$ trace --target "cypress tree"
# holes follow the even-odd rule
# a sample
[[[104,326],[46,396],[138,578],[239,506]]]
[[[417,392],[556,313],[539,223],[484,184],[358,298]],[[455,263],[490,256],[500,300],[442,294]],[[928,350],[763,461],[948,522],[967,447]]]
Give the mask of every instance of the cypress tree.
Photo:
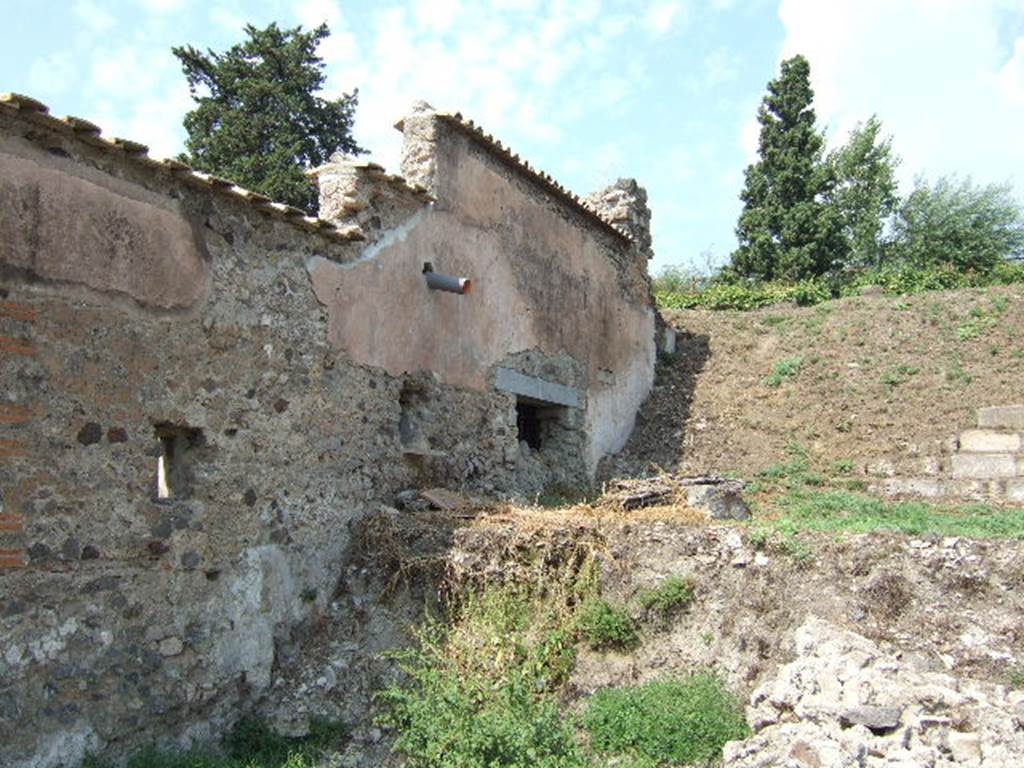
[[[827,199],[836,181],[831,166],[823,161],[824,138],[816,128],[809,64],[803,56],[798,55],[782,62],[780,76],[768,84],[768,90],[758,111],[760,125],[759,160],[745,170],[745,187],[741,195],[744,206],[736,229],[739,246],[732,256],[731,270],[738,276],[763,280],[799,280],[824,274],[845,261],[848,244],[844,236],[842,216]]]

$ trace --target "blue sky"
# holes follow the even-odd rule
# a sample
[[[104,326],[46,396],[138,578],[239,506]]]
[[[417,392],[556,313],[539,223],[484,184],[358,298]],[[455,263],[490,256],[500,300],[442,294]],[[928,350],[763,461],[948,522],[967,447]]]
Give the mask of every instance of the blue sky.
[[[397,170],[401,136],[391,127],[417,98],[472,118],[524,157],[582,195],[625,175],[635,177],[648,189],[654,219],[655,272],[665,265],[722,263],[732,248],[744,167],[756,156],[756,108],[782,57],[799,52],[810,58],[819,119],[834,145],[858,122],[877,112],[903,160],[899,175],[905,192],[916,175],[965,174],[982,183],[1010,181],[1024,198],[1024,0],[571,0],[433,0],[417,2],[325,0],[0,0],[5,30],[0,56],[0,90],[27,93],[47,103],[56,115],[73,114],[98,122],[106,133],[149,143],[153,155],[170,156],[182,148],[181,121],[191,102],[171,46],[185,44],[220,50],[240,40],[244,23],[311,26],[327,20],[334,34],[320,49],[328,64],[328,92],[360,89],[355,138],[389,169]]]

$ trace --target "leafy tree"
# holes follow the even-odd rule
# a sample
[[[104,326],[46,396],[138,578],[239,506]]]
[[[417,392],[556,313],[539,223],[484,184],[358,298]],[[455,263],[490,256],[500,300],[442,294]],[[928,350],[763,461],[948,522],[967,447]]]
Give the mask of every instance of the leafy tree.
[[[280,30],[274,22],[262,30],[248,24],[245,29],[248,39],[220,54],[209,49],[205,54],[190,46],[171,48],[181,64],[197,107],[186,115],[184,125],[189,134],[182,159],[200,170],[225,177],[279,201],[313,212],[317,207],[315,187],[304,171],[323,163],[337,150],[352,154],[363,152],[350,135],[358,90],[329,101],[316,95],[325,81],[323,60],[316,55],[317,44],[330,34],[326,23],[305,33],[301,27]]]
[[[759,160],[747,168],[745,187],[740,197],[745,204],[736,229],[740,247],[733,254],[730,271],[736,275],[764,280],[781,279],[796,280],[823,274],[844,261],[847,249],[841,216],[827,198],[835,183],[831,166],[823,161],[824,139],[815,126],[815,114],[812,108],[813,93],[809,82],[810,68],[806,59],[799,55],[782,62],[780,76],[770,83],[758,113],[760,125]]]
[[[842,219],[844,232],[849,248],[848,264],[861,267],[879,267],[883,258],[883,230],[885,221],[894,213],[899,203],[895,173],[900,161],[892,152],[890,136],[880,139],[881,123],[874,115],[865,123],[855,126],[846,144],[830,153],[827,160],[837,183],[831,194],[831,200]]]
[[[914,190],[901,205],[895,217],[893,238],[889,248],[892,259],[917,267],[927,267],[942,264],[950,264],[962,270],[988,271],[1007,258],[1024,256],[1024,210],[1014,198],[1010,185],[992,184],[981,187],[975,186],[969,177],[961,180],[942,177],[933,186],[918,178]]]

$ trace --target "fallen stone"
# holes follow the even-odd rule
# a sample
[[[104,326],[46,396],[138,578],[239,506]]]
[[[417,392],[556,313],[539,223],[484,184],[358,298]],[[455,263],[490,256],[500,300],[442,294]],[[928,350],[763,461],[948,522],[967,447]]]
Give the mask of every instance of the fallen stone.
[[[948,734],[948,746],[955,761],[959,764],[979,764],[982,756],[981,739],[977,733],[964,733],[953,731]]]
[[[98,423],[92,422],[88,422],[80,429],[77,435],[77,439],[79,443],[85,446],[96,444],[102,439],[103,435],[102,427]]]
[[[874,706],[860,706],[843,711],[840,716],[840,723],[845,729],[854,725],[862,725],[877,734],[891,731],[899,726],[903,710],[901,707]]]
[[[458,494],[443,488],[432,488],[420,492],[421,496],[430,503],[431,506],[437,509],[447,511],[457,511],[462,509],[468,505],[467,499]]]
[[[993,453],[989,454],[957,454],[951,457],[952,474],[956,478],[966,478],[981,479],[1014,477],[1017,473],[1017,465],[1014,455],[1006,453]]]
[[[723,768],[800,768],[854,766],[881,768],[966,765],[1024,766],[1024,739],[1020,739],[1020,705],[1024,704],[1024,692],[1006,694],[1003,687],[931,671],[887,654],[867,638],[812,616],[796,631],[794,646],[798,657],[752,693],[746,716],[754,732],[749,738],[725,745]],[[900,702],[901,706],[858,705],[867,696],[876,701]],[[969,724],[970,731],[950,730],[953,723],[962,728]]]
[[[707,483],[697,483],[690,485],[686,488],[686,494],[687,502],[693,507],[706,510],[712,519],[719,520],[749,520],[752,516],[749,508],[742,496],[741,492],[745,485],[744,481],[719,478]]]
[[[998,453],[1019,451],[1021,447],[1021,436],[1016,433],[1006,433],[985,429],[976,429],[963,432],[960,436],[960,450],[967,452]]]
[[[162,656],[169,657],[177,656],[183,652],[184,646],[180,638],[172,636],[167,637],[160,641],[159,646],[159,651]]]

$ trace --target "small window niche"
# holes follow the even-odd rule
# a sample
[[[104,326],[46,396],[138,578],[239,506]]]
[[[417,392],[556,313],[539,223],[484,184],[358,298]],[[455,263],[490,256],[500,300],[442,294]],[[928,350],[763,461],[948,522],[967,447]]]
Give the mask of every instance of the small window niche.
[[[204,444],[203,430],[164,422],[154,426],[155,435],[159,442],[159,451],[157,457],[155,498],[159,500],[171,500],[187,498],[191,495],[193,477],[192,466],[195,450]]]
[[[525,442],[530,449],[541,452],[550,446],[552,435],[562,424],[567,411],[567,407],[553,404],[527,397],[519,396],[516,401],[516,421],[518,438],[521,443]]]

